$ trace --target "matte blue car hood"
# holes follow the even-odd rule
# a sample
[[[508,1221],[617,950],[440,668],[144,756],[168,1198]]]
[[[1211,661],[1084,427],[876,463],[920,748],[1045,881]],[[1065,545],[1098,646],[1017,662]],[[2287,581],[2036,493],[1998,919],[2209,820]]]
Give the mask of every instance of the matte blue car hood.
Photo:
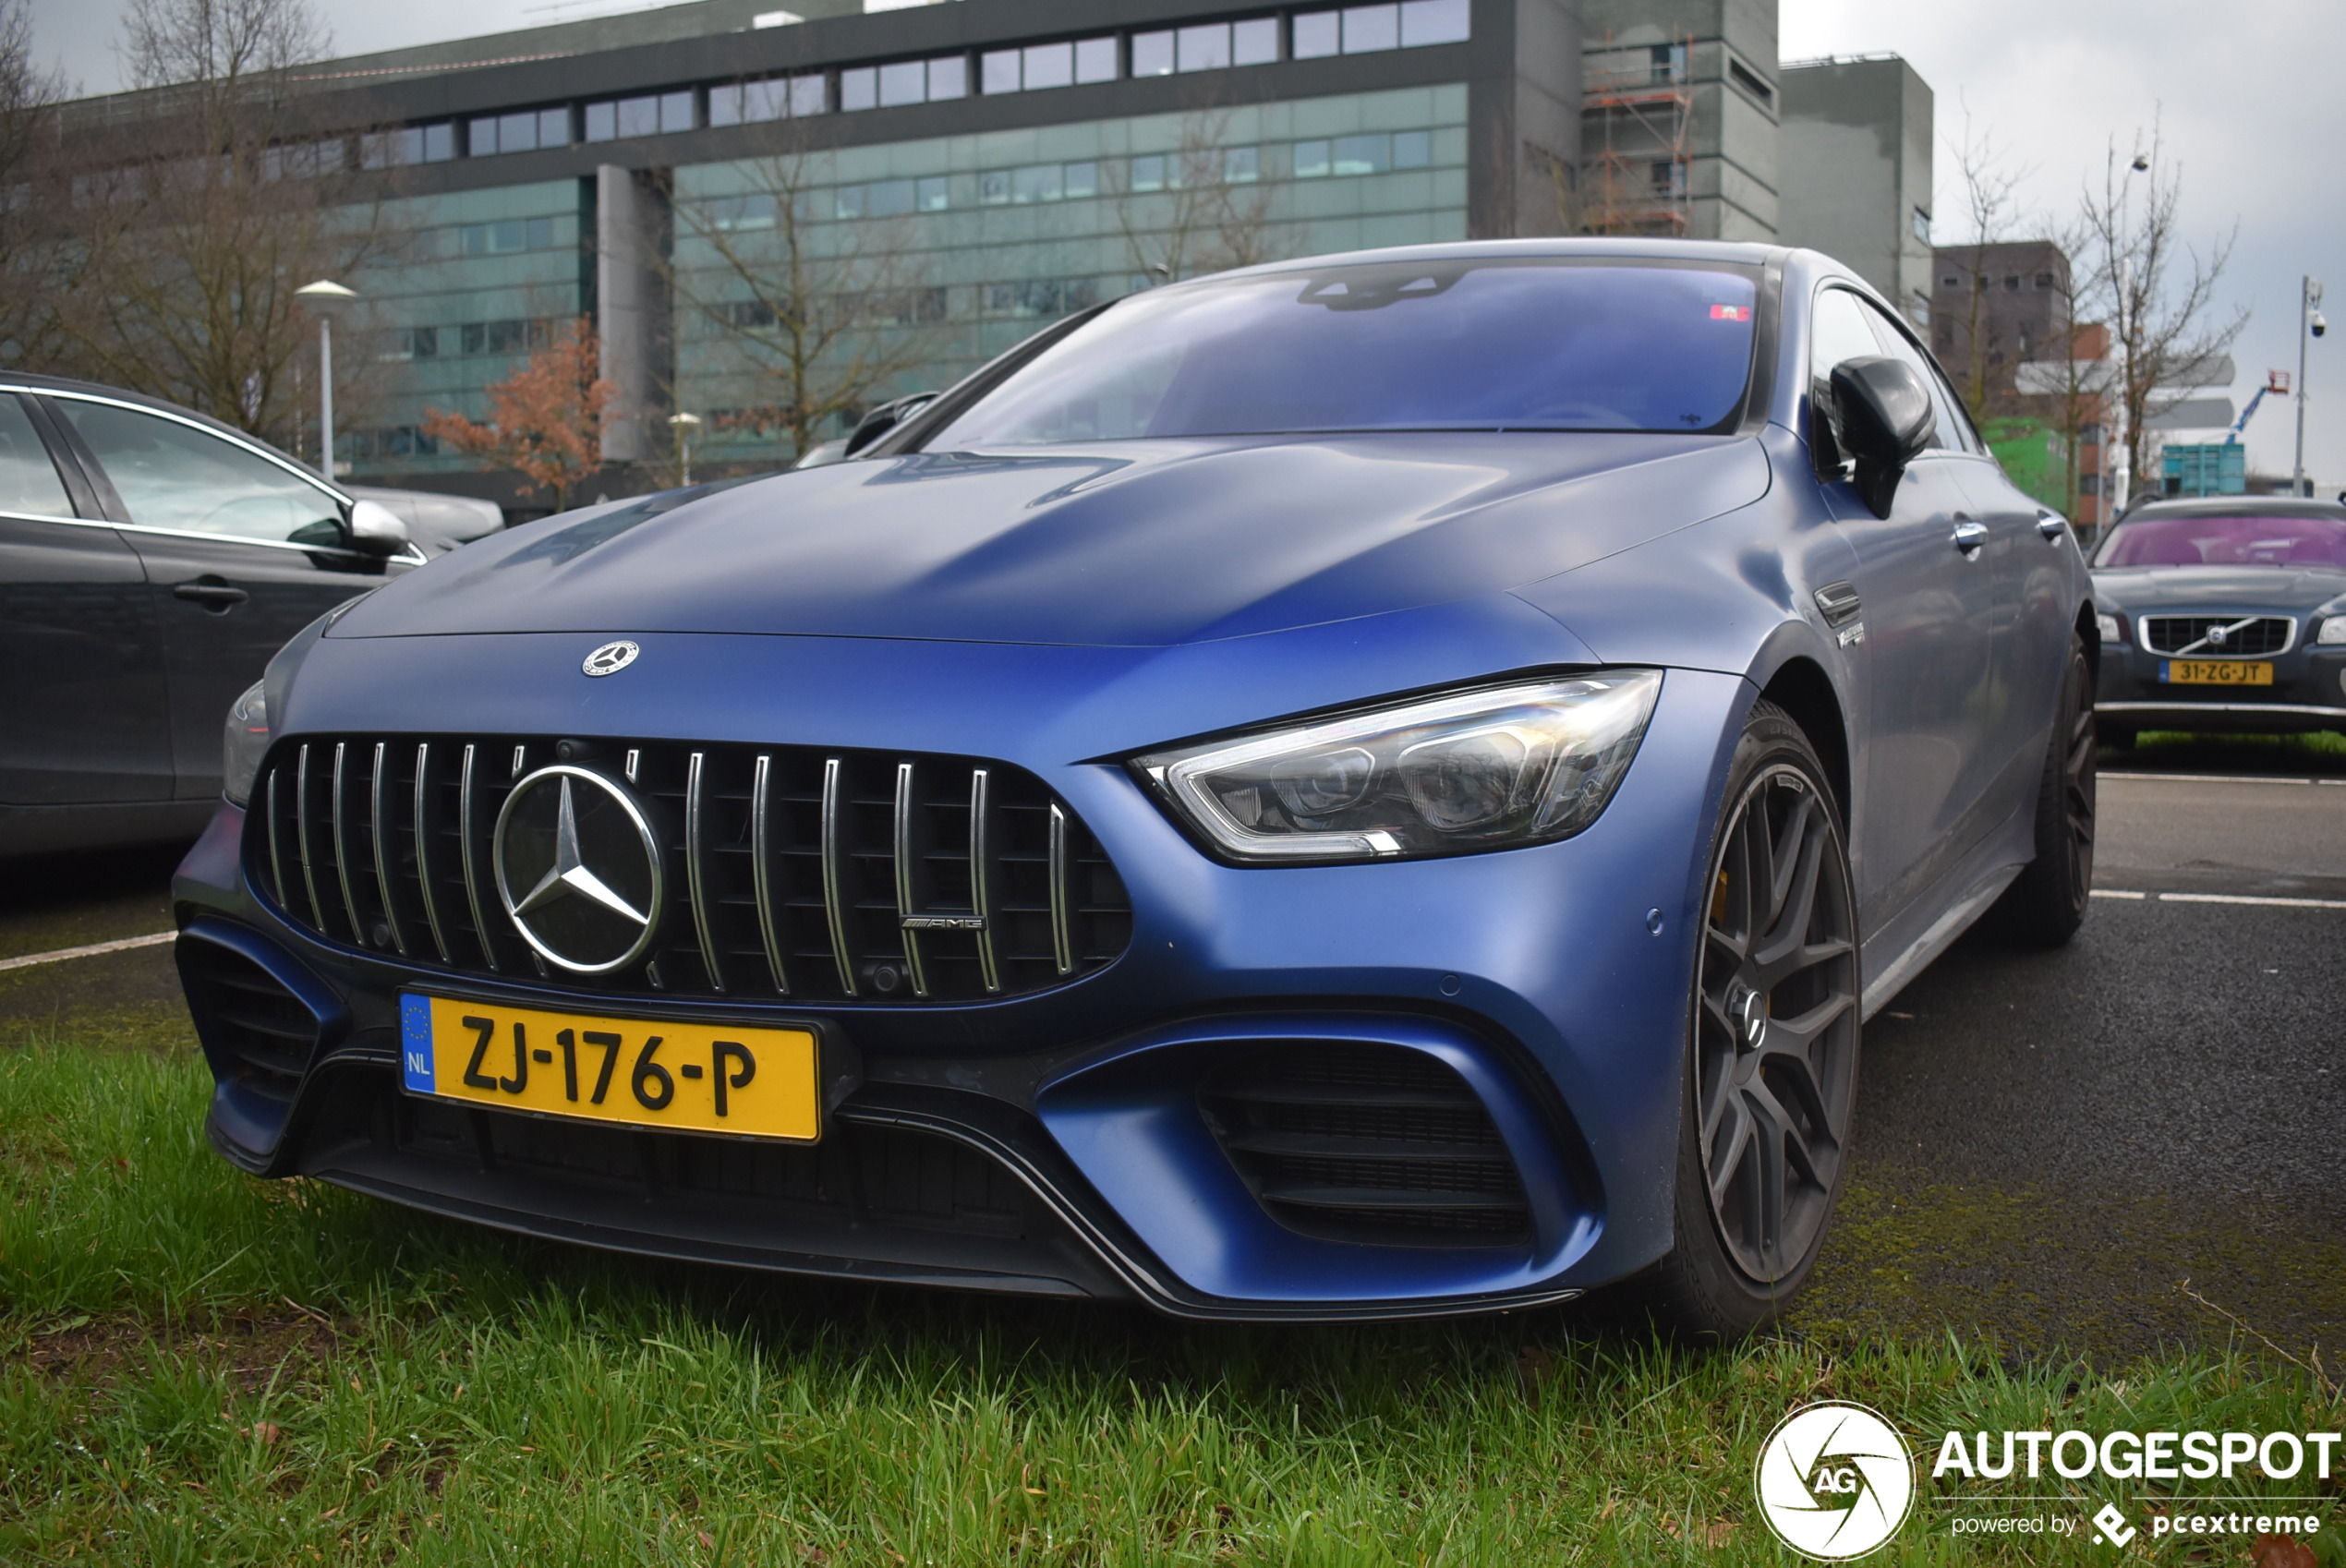
[[[806,470],[719,492],[655,516],[628,506],[566,521],[559,516],[473,544],[386,585],[335,623],[334,638],[494,632],[685,632],[803,634],[1108,646],[1161,646],[1285,630],[1490,594],[1551,576],[1753,501],[1768,491],[1770,464],[1757,440],[1729,438],[1476,433],[1101,444],[995,454],[922,454]]]

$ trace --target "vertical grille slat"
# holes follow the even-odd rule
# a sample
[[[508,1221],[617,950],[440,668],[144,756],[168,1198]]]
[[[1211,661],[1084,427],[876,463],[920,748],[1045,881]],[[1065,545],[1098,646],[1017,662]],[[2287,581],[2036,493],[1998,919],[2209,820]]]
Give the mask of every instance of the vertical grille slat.
[[[460,850],[466,892],[476,935],[486,967],[494,973],[502,968],[486,917],[481,886],[486,847],[478,829],[480,803],[476,798],[477,745],[466,743],[462,754],[460,790]]]
[[[904,923],[922,910],[914,889],[914,874],[918,856],[914,823],[914,765],[908,761],[898,764],[892,809],[896,906],[901,941],[914,995],[925,998],[929,993],[921,934]]]
[[[399,916],[392,863],[393,832],[387,742],[378,742],[374,747],[370,795],[373,857],[378,892],[394,950],[403,958],[408,955],[408,947]]]
[[[331,944],[398,957],[419,969],[520,977],[605,994],[707,997],[770,996],[901,1006],[978,1001],[1047,989],[1113,962],[1130,941],[1131,910],[1112,864],[1082,822],[1031,773],[983,759],[705,742],[453,735],[310,735],[288,738],[262,768],[245,842],[250,887],[290,922]],[[518,779],[554,761],[623,777],[671,876],[652,943],[621,968],[582,981],[538,960],[501,899],[494,832]]]
[[[825,759],[820,810],[821,876],[827,924],[840,986],[844,995],[852,999],[857,995],[855,967],[848,934],[845,898],[842,884],[847,869],[842,845],[841,801],[843,764],[839,757]]]
[[[1070,974],[1074,966],[1068,879],[1068,821],[1062,809],[1055,803],[1049,810],[1048,868],[1048,896],[1052,947],[1058,974]]]
[[[989,995],[1001,992],[997,922],[999,918],[992,895],[994,881],[988,862],[993,850],[990,817],[989,771],[984,767],[972,769],[968,862],[973,912],[979,922],[977,943],[982,984]]]
[[[423,910],[441,963],[451,964],[453,959],[439,908],[430,847],[438,829],[433,805],[436,800],[430,774],[430,743],[420,742],[416,751],[413,793],[413,828],[417,874]]]
[[[777,994],[787,996],[790,991],[777,890],[773,884],[772,757],[762,753],[756,759],[753,775],[751,810],[751,845],[754,892],[760,935]],[[630,751],[631,760],[638,754]]]
[[[707,812],[704,799],[706,754],[695,750],[688,758],[685,800],[685,848],[687,893],[702,959],[712,990],[722,995],[727,989],[720,948],[712,936],[711,891],[707,884]]]

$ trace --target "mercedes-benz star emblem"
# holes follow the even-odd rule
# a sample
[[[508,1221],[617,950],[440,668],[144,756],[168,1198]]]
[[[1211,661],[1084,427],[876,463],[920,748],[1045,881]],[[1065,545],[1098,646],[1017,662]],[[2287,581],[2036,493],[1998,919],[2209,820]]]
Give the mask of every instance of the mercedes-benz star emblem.
[[[620,784],[589,768],[558,764],[538,769],[516,784],[499,813],[492,842],[498,893],[515,927],[533,949],[549,961],[575,973],[602,973],[617,969],[639,958],[653,939],[661,905],[662,871],[658,839],[637,802]]]
[[[641,650],[635,642],[619,639],[599,646],[586,656],[582,664],[582,672],[590,677],[608,676],[626,668],[639,657]]]

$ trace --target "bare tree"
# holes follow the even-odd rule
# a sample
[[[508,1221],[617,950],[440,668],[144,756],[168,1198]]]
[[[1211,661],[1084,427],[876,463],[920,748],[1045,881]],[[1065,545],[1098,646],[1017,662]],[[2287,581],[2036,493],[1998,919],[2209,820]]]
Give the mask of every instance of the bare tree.
[[[1154,283],[1273,259],[1277,254],[1268,221],[1272,192],[1264,182],[1258,147],[1231,145],[1232,111],[1210,104],[1185,114],[1179,123],[1176,149],[1167,154],[1143,154],[1126,161],[1118,191],[1117,215],[1134,272]]]
[[[808,148],[795,125],[782,130],[785,147],[748,165],[748,189],[737,195],[677,201],[679,256],[666,263],[680,313],[703,341],[722,344],[756,390],[748,406],[727,413],[720,429],[779,431],[803,454],[825,439],[826,432],[898,391],[906,376],[947,355],[945,290],[929,281],[911,246],[910,199],[898,204],[892,183],[843,187],[833,183],[830,159]]]
[[[318,132],[287,70],[324,48],[326,36],[306,0],[136,0],[126,21],[125,51],[141,91],[113,117],[77,124],[48,160],[51,230],[43,241],[62,368],[169,399],[288,445],[299,415],[295,386],[314,339],[314,325],[292,296],[314,278],[347,278],[388,248],[379,210],[351,189],[351,138]],[[345,373],[356,378],[361,356],[351,355]]]
[[[1983,421],[2006,412],[1994,371],[2004,345],[1996,341],[1989,308],[1989,248],[2012,240],[2019,215],[2015,191],[2032,170],[2012,164],[1989,131],[1976,131],[1966,104],[1962,140],[1949,142],[1963,206],[1963,219],[1969,236],[1964,266],[1966,313],[1958,324],[1964,354],[1959,389],[1975,420]]]
[[[39,154],[44,135],[54,136],[50,115],[67,89],[60,74],[40,67],[33,56],[30,0],[0,0],[0,364],[44,364],[55,352],[55,316],[42,276],[47,261],[35,218],[40,206]]]
[[[2227,234],[2203,251],[2186,243],[2180,231],[2180,173],[2161,160],[2162,139],[2155,121],[2147,139],[2124,158],[2110,142],[2099,187],[2086,186],[2081,196],[2079,231],[2091,263],[2088,296],[2110,328],[2115,363],[2110,373],[2109,396],[2123,426],[2128,472],[2137,483],[2146,472],[2153,449],[2148,422],[2181,400],[2194,372],[2226,354],[2247,320],[2244,309],[2219,315],[2216,294],[2234,240]]]

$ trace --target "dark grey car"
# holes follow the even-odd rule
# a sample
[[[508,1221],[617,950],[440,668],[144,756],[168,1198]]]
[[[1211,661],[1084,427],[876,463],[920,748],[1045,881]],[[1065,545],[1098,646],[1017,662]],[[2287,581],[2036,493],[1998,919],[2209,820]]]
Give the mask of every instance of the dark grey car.
[[[2140,730],[2152,729],[2262,733],[2346,730],[2346,507],[2312,500],[2242,495],[2159,501],[2134,509],[2101,541],[2091,564],[2103,646],[2096,707],[2103,742],[2129,745]]]
[[[278,647],[317,617],[421,560],[396,516],[330,487],[301,464],[236,430],[166,403],[101,386],[42,377],[0,376],[0,855],[194,836],[210,816],[221,790],[222,721]]]

